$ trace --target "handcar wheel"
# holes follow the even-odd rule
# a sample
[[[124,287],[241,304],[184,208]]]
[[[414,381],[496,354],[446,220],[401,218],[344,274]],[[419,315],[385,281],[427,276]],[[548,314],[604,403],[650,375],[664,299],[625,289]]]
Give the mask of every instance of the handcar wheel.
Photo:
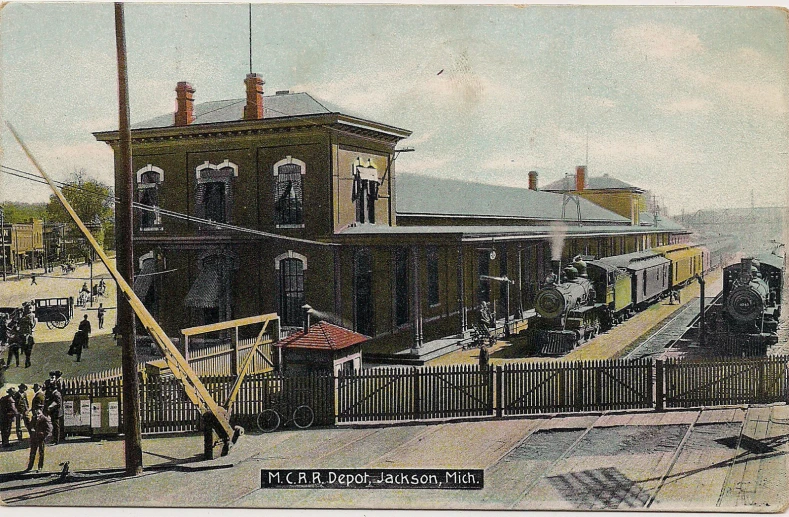
[[[293,414],[293,419],[294,423],[297,427],[302,429],[310,427],[314,421],[314,413],[312,409],[308,406],[302,405],[295,410]]]
[[[261,432],[271,432],[277,429],[280,424],[280,415],[274,410],[270,409],[266,409],[259,414],[256,421],[257,426]]]
[[[59,313],[54,314],[52,324],[55,328],[62,329],[66,328],[68,324],[69,320],[64,314],[59,312]]]

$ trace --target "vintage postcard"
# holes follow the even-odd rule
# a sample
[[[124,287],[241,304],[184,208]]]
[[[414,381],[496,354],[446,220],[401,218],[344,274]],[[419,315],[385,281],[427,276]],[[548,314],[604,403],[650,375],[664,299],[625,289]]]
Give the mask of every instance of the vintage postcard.
[[[789,155],[789,56],[787,10],[775,7],[650,6],[73,3],[13,3],[0,8],[0,501],[11,508],[32,506],[329,509],[781,512],[788,506],[789,398],[785,253]]]

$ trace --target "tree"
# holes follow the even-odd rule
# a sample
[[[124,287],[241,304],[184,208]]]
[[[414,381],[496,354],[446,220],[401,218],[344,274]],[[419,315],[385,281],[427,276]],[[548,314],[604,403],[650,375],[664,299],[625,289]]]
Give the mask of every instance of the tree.
[[[61,190],[63,195],[83,222],[89,225],[97,222],[99,229],[92,231],[100,245],[104,245],[104,237],[107,226],[113,222],[114,214],[114,193],[111,187],[93,178],[87,177],[84,168],[73,172],[71,178]],[[55,195],[52,194],[46,209],[47,220],[51,222],[63,222],[67,224],[67,240],[72,240],[81,254],[87,255],[88,249],[78,229]]]
[[[33,219],[44,219],[46,215],[46,203],[41,203],[7,202],[4,205],[5,214],[4,219],[5,223],[26,223]]]

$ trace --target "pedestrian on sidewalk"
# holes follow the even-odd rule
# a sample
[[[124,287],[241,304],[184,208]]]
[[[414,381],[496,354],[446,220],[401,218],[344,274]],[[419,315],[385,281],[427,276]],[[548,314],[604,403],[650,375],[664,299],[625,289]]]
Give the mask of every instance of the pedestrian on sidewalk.
[[[14,395],[14,400],[17,410],[17,414],[15,418],[16,428],[16,434],[18,441],[22,442],[22,423],[24,423],[26,429],[30,432],[30,419],[28,415],[29,409],[29,404],[27,396],[27,384],[21,383]]]
[[[89,338],[92,329],[86,313],[83,319],[80,323],[78,328],[86,333],[87,338],[84,344],[84,348],[87,349],[89,348]]]
[[[64,416],[62,396],[56,384],[54,382],[49,384],[45,402],[46,412],[51,421],[53,429],[52,433],[53,433],[52,445],[60,444],[62,431],[60,419]]]
[[[0,346],[6,345],[8,341],[8,317],[6,313],[0,313]]]
[[[480,369],[485,369],[488,367],[489,359],[489,352],[485,344],[481,344],[479,352],[479,363]]]
[[[21,348],[20,340],[21,338],[19,334],[17,333],[10,338],[9,343],[8,354],[6,364],[7,362],[7,368],[11,366],[12,362],[12,358],[15,358],[16,366],[19,367],[20,353]]]
[[[30,453],[28,465],[25,471],[32,470],[35,459],[36,453],[38,453],[38,467],[37,471],[42,469],[44,464],[45,448],[45,444],[53,435],[53,425],[49,417],[43,413],[40,409],[36,408],[33,411],[33,428],[30,435]]]
[[[36,275],[35,272],[32,272],[31,275],[31,286],[33,285],[37,285],[36,279]]]
[[[98,323],[98,328],[101,329],[103,328],[105,314],[107,310],[103,308],[103,303],[100,303],[97,311]]]
[[[81,361],[82,348],[86,345],[88,338],[87,334],[82,330],[78,330],[74,335],[71,345],[68,351],[68,355],[76,355],[76,363]]]
[[[17,332],[20,346],[25,354],[25,368],[31,366],[30,357],[34,343],[33,337],[32,335],[35,324],[35,317],[32,312],[32,308],[29,304],[25,306],[25,314],[20,319],[17,325]]]
[[[2,439],[2,447],[9,447],[12,425],[15,420],[18,413],[14,399],[15,388],[11,387],[6,390],[6,394],[0,400],[0,435]]]
[[[33,392],[33,396],[31,404],[31,409],[34,410],[36,409],[43,410],[44,405],[45,401],[45,394],[43,388],[38,383],[34,383],[32,388]]]

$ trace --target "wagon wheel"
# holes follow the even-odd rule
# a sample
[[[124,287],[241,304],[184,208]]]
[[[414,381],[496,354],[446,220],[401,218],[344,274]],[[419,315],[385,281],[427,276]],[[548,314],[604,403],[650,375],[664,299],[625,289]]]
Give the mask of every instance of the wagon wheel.
[[[53,314],[51,323],[47,321],[48,327],[50,324],[56,328],[60,329],[64,329],[68,324],[69,320],[67,316],[60,312],[57,312]]]

